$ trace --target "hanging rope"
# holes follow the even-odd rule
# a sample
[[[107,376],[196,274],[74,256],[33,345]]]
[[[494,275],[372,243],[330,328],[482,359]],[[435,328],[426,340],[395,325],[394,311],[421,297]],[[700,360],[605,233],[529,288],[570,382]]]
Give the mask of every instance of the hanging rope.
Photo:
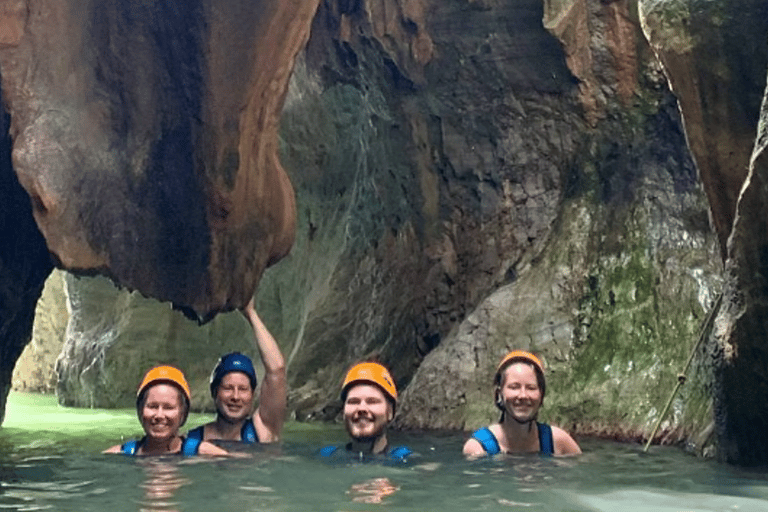
[[[647,452],[651,444],[679,389],[684,384],[687,377],[687,373],[692,363],[695,354],[701,344],[711,330],[715,317],[715,313],[719,310],[723,296],[722,291],[718,296],[713,306],[710,311],[702,328],[697,342],[693,348],[684,369],[678,376],[678,380],[677,384],[673,390],[666,405],[661,413],[653,430],[646,443],[643,451]]]

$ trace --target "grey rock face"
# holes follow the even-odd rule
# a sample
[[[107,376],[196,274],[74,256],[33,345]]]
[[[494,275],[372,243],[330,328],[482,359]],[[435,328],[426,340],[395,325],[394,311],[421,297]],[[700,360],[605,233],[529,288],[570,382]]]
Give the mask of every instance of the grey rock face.
[[[768,421],[768,409],[763,398],[768,388],[764,369],[768,363],[768,351],[765,347],[765,249],[766,245],[765,214],[765,87],[768,68],[768,4],[759,0],[702,2],[682,0],[640,1],[645,33],[663,65],[671,85],[679,99],[688,141],[710,204],[710,208],[725,264],[723,304],[705,356],[714,369],[714,415],[720,458],[742,464],[764,464],[768,458],[765,425]]]
[[[64,290],[64,275],[62,271],[54,270],[45,282],[45,286],[36,307],[34,324],[31,341],[25,348],[15,365],[12,378],[12,390],[32,392],[51,393],[56,391],[57,383],[57,378],[55,370],[56,362],[60,356],[65,339],[66,329],[69,318],[67,300]]]

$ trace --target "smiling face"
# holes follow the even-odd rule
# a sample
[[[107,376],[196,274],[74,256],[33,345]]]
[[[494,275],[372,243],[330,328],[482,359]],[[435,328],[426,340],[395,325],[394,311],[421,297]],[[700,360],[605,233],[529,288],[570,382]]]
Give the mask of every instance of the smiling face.
[[[380,436],[384,433],[386,426],[393,417],[393,408],[383,391],[376,385],[363,383],[354,385],[347,391],[343,414],[346,430],[351,437],[359,441],[372,440]]]
[[[159,383],[148,388],[139,411],[141,424],[147,436],[157,440],[168,439],[176,436],[186,416],[186,407],[181,391],[171,384]]]
[[[501,375],[501,385],[497,392],[497,400],[500,399],[507,417],[520,423],[524,423],[535,420],[542,403],[542,392],[539,386],[536,373],[532,365],[524,362],[517,362],[508,366]]]
[[[229,422],[234,423],[244,420],[250,415],[252,406],[253,392],[248,376],[244,373],[238,371],[234,371],[226,374],[222,379],[216,393],[215,404],[219,415]]]

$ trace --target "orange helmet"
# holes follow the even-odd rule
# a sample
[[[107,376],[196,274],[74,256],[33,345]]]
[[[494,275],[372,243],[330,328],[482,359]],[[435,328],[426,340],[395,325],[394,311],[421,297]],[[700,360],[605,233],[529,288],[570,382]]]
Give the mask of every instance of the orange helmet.
[[[188,405],[191,400],[191,395],[190,388],[181,370],[171,366],[164,365],[155,367],[149,370],[145,375],[137,391],[137,400],[139,400],[148,387],[155,383],[163,381],[176,385],[183,393]]]
[[[542,392],[542,400],[545,393],[545,387],[544,368],[540,359],[535,355],[529,352],[521,350],[514,350],[504,356],[498,366],[494,379],[494,384],[498,387],[501,383],[501,376],[506,367],[515,362],[522,361],[533,365],[537,375],[537,380]]]
[[[397,403],[397,390],[390,373],[383,365],[375,362],[363,362],[355,365],[348,371],[342,385],[341,399],[345,402],[347,390],[354,384],[362,382],[372,383],[378,385],[393,402]]]

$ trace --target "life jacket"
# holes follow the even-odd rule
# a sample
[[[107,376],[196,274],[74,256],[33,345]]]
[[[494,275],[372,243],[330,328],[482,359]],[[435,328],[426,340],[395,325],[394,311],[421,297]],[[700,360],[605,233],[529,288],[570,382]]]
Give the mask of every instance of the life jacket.
[[[386,451],[384,455],[392,461],[403,462],[407,459],[407,457],[413,453],[411,449],[406,446],[402,445],[400,446],[396,446]],[[330,445],[322,448],[319,453],[321,457],[330,457],[339,452],[343,447],[335,445]]]
[[[199,447],[201,443],[201,440],[188,437],[182,437],[182,446],[179,454],[186,456],[191,456],[198,455]],[[144,442],[145,438],[138,440],[131,440],[125,443],[121,447],[121,453],[125,455],[136,456],[139,448]]]
[[[500,453],[500,447],[498,441],[493,433],[486,426],[473,432],[472,437],[479,442],[486,452],[490,455],[494,455]],[[539,453],[547,455],[554,455],[554,444],[551,426],[549,424],[537,422],[538,433],[540,448]]]
[[[252,418],[250,418],[244,422],[240,432],[241,438],[241,442],[248,443],[258,443],[259,441]],[[190,438],[202,441],[204,436],[204,425],[202,425],[188,432],[187,435]]]

